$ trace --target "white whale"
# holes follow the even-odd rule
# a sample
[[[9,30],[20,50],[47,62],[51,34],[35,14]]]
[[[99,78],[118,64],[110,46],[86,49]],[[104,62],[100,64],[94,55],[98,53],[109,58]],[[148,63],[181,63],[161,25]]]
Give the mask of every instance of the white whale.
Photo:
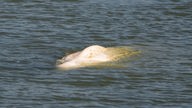
[[[67,69],[71,69],[83,67],[94,66],[99,64],[102,63],[116,61],[126,57],[132,56],[138,54],[139,52],[127,47],[107,47],[107,48],[97,45],[92,45],[82,50],[72,54],[66,56],[61,59],[57,60],[57,66],[58,68]]]

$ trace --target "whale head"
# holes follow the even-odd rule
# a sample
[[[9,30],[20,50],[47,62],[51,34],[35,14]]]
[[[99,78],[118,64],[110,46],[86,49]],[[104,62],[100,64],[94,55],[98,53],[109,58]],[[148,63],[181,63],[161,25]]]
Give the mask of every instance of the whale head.
[[[57,61],[57,67],[64,68],[72,68],[81,67],[89,65],[91,65],[102,62],[106,62],[110,60],[109,56],[104,53],[108,50],[106,48],[98,45],[93,45],[91,46],[90,46],[81,51],[71,54]]]

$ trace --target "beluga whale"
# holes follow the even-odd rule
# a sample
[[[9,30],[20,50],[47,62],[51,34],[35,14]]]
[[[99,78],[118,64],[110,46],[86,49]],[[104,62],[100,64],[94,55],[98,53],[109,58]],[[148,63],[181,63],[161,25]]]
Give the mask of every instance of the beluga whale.
[[[73,69],[85,67],[98,66],[102,64],[114,62],[125,59],[126,58],[136,55],[137,55],[141,52],[139,51],[126,46],[110,47],[105,47],[98,45],[92,45],[88,47],[87,47],[81,51],[78,51],[74,53],[68,55],[58,60],[57,59],[56,66],[57,67],[61,69],[67,69],[65,70],[72,69]]]

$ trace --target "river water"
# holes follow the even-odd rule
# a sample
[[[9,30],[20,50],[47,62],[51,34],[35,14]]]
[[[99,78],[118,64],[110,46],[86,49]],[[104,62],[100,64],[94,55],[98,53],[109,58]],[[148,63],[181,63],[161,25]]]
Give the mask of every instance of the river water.
[[[192,108],[192,0],[1,0],[0,3],[0,95],[0,107],[3,108],[167,108]],[[59,70],[55,68],[55,64],[56,60],[67,54],[80,50],[94,44],[105,46],[131,46],[142,51],[142,54],[136,59],[130,61],[126,67],[122,68],[84,68],[65,71]]]

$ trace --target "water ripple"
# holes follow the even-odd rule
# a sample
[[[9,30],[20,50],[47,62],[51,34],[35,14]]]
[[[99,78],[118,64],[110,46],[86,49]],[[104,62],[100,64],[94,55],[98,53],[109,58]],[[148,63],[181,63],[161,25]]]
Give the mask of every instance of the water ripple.
[[[90,0],[50,0],[46,1],[42,0],[2,0],[0,3],[0,33],[1,37],[0,42],[0,81],[0,107],[25,107],[29,108],[40,107],[94,107],[110,107],[114,108],[125,107],[191,107],[192,93],[191,95],[192,84],[191,86],[192,76],[192,49],[191,45],[192,11],[191,6],[192,2],[189,0],[169,0],[165,1],[159,0]],[[131,46],[142,51],[141,56],[136,59],[129,62],[125,68],[85,68],[74,70],[63,71],[55,69],[55,61],[64,55],[81,50],[83,48],[93,44],[97,44],[105,46]]]

